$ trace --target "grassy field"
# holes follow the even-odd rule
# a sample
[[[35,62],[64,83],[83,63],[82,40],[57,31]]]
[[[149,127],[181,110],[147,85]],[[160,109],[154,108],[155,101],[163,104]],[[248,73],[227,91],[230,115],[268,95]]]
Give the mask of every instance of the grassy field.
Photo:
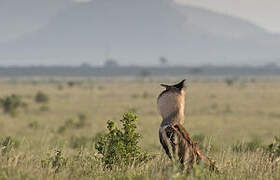
[[[232,79],[233,83],[222,78],[214,78],[210,79],[202,78],[189,79],[187,84],[186,97],[185,127],[194,138],[198,140],[206,153],[215,160],[221,172],[217,174],[211,173],[198,165],[190,175],[182,172],[171,162],[167,159],[159,143],[158,130],[161,120],[156,105],[156,98],[163,89],[159,86],[160,82],[171,83],[179,81],[179,78],[165,79],[148,79],[144,80],[127,78],[117,79],[82,79],[74,78],[64,79],[54,78],[50,79],[35,78],[19,80],[2,79],[0,83],[0,97],[4,98],[13,94],[19,95],[21,99],[28,107],[19,108],[14,115],[0,111],[0,165],[0,179],[152,179],[280,179],[280,163],[270,161],[269,155],[265,152],[264,148],[273,141],[274,136],[280,136],[280,78],[256,78]],[[96,157],[97,152],[94,147],[97,135],[105,131],[107,120],[118,121],[126,111],[135,111],[139,118],[137,125],[139,133],[143,136],[141,143],[143,149],[157,156],[153,160],[139,167],[119,168],[108,170],[104,169],[100,161]],[[38,103],[34,101],[35,95],[40,91],[44,93],[50,98],[47,103]],[[44,165],[46,161],[57,161],[61,162],[55,167],[59,167],[59,172],[51,165]],[[10,149],[4,151],[6,146],[2,143],[10,136],[12,144]]]

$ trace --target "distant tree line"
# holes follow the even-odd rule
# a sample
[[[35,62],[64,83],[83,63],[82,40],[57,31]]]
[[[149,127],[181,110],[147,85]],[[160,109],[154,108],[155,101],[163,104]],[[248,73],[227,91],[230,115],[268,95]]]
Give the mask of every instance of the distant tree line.
[[[160,58],[159,60],[161,64],[160,66],[147,67],[137,66],[123,66],[119,65],[117,61],[112,59],[105,62],[104,66],[97,67],[84,63],[79,66],[34,66],[24,67],[16,66],[4,67],[0,67],[0,76],[4,77],[15,76],[98,76],[146,76],[175,76],[188,75],[211,76],[280,76],[280,68],[277,64],[273,64],[261,66],[216,66],[208,65],[192,67],[184,66],[175,66],[167,65],[168,60],[164,58]]]

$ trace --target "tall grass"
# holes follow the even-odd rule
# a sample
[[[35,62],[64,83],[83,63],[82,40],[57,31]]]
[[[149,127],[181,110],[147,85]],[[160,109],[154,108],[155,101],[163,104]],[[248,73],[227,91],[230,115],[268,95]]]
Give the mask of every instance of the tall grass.
[[[0,98],[4,98],[14,94],[20,95],[22,102],[28,103],[28,110],[18,109],[17,117],[11,116],[3,111],[0,112],[0,179],[116,179],[164,179],[266,179],[280,179],[279,158],[277,154],[278,143],[273,142],[274,136],[279,136],[280,123],[279,118],[280,86],[279,79],[264,79],[260,78],[253,82],[240,79],[234,81],[234,85],[230,86],[220,79],[213,79],[209,81],[205,79],[199,79],[190,82],[186,92],[186,108],[185,127],[193,137],[200,145],[204,152],[214,159],[221,173],[212,173],[202,166],[196,166],[190,174],[183,172],[177,164],[169,160],[161,148],[158,137],[158,130],[161,120],[156,108],[156,97],[162,89],[159,85],[159,80],[139,81],[123,79],[108,80],[94,79],[89,82],[95,85],[88,85],[86,81],[67,86],[69,81],[78,82],[81,80],[58,79],[63,86],[63,90],[57,88],[57,83],[47,82],[31,83],[27,81],[17,81],[17,83],[1,82]],[[130,166],[125,168],[116,166],[111,169],[105,168],[94,146],[106,129],[106,121],[110,119],[116,121],[129,109],[135,110],[139,116],[139,120],[136,124],[139,132],[143,137],[139,145],[151,154],[155,154],[155,158],[136,167]],[[47,111],[40,110],[40,105],[34,101],[34,97],[39,90],[45,92],[49,98]],[[238,85],[241,81],[245,84],[241,89]],[[160,80],[161,83],[168,80]]]

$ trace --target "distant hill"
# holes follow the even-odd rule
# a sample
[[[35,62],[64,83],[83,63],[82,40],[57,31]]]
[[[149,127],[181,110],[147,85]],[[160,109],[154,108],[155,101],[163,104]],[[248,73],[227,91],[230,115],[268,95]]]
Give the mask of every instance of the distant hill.
[[[61,11],[65,8],[69,7],[74,3],[70,0],[0,0],[0,42],[6,42],[12,39],[15,39],[27,32],[33,32],[43,26],[46,25],[50,18],[54,16],[57,12]]]
[[[48,62],[52,64],[78,64],[85,61],[94,64],[102,64],[106,56],[110,56],[116,59],[122,64],[138,64],[142,65],[153,64],[157,64],[159,56],[164,56],[168,58],[170,64],[181,64],[188,65],[214,63],[215,64],[262,64],[277,60],[280,56],[280,52],[278,48],[280,44],[280,36],[268,33],[263,29],[255,25],[240,19],[215,13],[211,11],[193,7],[183,7],[176,4],[169,0],[95,0],[89,3],[85,3],[77,4],[54,17],[52,21],[37,32],[24,35],[21,39],[0,45],[0,59],[7,60],[16,64],[47,64]]]

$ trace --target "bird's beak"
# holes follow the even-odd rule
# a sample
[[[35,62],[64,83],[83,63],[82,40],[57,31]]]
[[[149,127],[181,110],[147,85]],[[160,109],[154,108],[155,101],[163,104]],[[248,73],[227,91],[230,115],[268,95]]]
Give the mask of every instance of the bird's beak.
[[[173,85],[175,87],[181,90],[182,89],[185,87],[185,83],[186,79],[183,79],[182,81],[177,84]]]
[[[166,88],[170,88],[171,86],[164,84],[160,84],[161,86]]]

